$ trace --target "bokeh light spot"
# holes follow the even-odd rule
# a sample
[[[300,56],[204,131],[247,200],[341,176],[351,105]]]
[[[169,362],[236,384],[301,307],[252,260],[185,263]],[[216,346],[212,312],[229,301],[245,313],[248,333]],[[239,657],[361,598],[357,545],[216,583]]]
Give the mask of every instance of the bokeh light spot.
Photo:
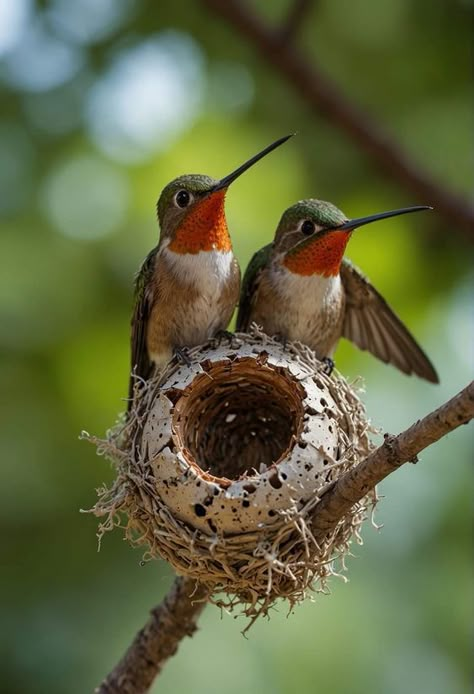
[[[91,43],[106,38],[115,32],[129,16],[133,6],[132,0],[73,0],[54,0],[48,11],[48,18],[54,27],[64,34],[67,39],[83,43]]]
[[[37,19],[34,23],[27,27],[11,51],[5,56],[3,74],[5,80],[12,86],[21,90],[34,92],[48,90],[63,84],[79,72],[83,64],[83,55],[80,49],[65,42],[48,31],[41,19]]]
[[[55,228],[67,236],[87,240],[103,237],[112,232],[123,222],[128,209],[129,193],[128,181],[124,174],[110,164],[91,156],[83,155],[61,164],[47,179],[43,193],[43,202],[46,213]]]
[[[28,19],[31,9],[31,0],[0,0],[0,56],[10,50],[18,40]]]
[[[112,64],[104,76],[95,84],[90,93],[86,111],[86,116],[91,135],[98,147],[110,156],[125,161],[138,161],[151,157],[154,151],[169,147],[178,136],[192,124],[199,111],[204,81],[204,62],[200,48],[188,35],[172,31],[167,31],[121,53]]]

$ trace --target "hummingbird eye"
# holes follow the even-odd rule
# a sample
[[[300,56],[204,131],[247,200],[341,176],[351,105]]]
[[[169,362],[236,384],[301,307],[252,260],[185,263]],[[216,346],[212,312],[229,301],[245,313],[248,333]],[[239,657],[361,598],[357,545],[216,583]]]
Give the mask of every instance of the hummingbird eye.
[[[182,189],[176,193],[174,200],[176,205],[181,208],[185,208],[189,205],[191,201],[191,197],[190,193],[186,190]]]
[[[315,223],[310,220],[306,220],[302,223],[301,228],[301,230],[304,235],[311,235],[315,230]]]

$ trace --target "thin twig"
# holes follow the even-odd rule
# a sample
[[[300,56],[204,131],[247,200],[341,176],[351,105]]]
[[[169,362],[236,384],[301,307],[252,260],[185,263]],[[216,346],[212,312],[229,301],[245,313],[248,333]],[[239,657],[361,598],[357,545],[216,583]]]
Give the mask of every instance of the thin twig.
[[[310,57],[292,43],[282,39],[281,31],[269,27],[255,14],[239,0],[202,0],[203,4],[224,19],[253,45],[264,59],[298,94],[318,116],[323,116],[332,124],[340,128],[372,158],[379,168],[416,196],[425,204],[432,204],[450,229],[463,231],[467,238],[474,241],[474,208],[462,197],[446,189],[433,179],[428,172],[416,165],[375,121],[349,100],[343,93],[312,61]]]
[[[180,642],[185,636],[192,636],[196,629],[196,622],[206,603],[208,594],[206,589],[194,580],[188,578],[178,577],[162,603],[151,611],[151,617],[145,625],[137,634],[124,656],[96,690],[96,694],[144,694],[149,688],[167,660],[176,653]]]
[[[313,0],[294,0],[290,7],[287,17],[280,30],[280,39],[286,43],[294,40],[309,12],[313,4]]]
[[[456,396],[397,436],[386,435],[384,443],[362,462],[343,475],[326,493],[316,507],[312,527],[313,533],[319,541],[336,526],[339,521],[352,506],[361,499],[382,480],[406,462],[417,462],[417,456],[424,449],[461,425],[467,423],[474,418],[474,380]]]

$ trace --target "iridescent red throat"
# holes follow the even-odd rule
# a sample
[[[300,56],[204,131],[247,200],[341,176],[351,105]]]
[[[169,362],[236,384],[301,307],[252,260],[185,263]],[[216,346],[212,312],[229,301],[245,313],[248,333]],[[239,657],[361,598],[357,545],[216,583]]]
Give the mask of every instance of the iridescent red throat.
[[[183,254],[187,253],[196,254],[202,251],[216,250],[221,251],[230,251],[232,247],[230,236],[228,231],[224,208],[226,188],[207,195],[190,210],[176,230],[174,236],[168,248],[176,253]]]
[[[347,244],[351,235],[351,230],[338,231],[331,230],[326,232],[318,233],[297,245],[287,252],[283,260],[283,265],[293,273],[305,276],[316,274],[326,277],[335,276],[339,274],[341,264]]]

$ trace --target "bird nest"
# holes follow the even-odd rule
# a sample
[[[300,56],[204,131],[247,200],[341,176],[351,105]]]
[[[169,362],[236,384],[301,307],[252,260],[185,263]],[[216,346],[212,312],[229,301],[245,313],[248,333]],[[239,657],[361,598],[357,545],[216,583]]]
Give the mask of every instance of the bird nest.
[[[215,602],[230,609],[240,603],[246,615],[253,617],[266,612],[278,597],[288,599],[291,607],[304,598],[309,589],[325,590],[328,577],[341,572],[353,538],[360,542],[359,529],[376,499],[374,489],[348,512],[326,537],[315,536],[313,530],[320,498],[339,476],[365,458],[372,448],[368,435],[370,430],[362,404],[352,388],[339,376],[328,377],[312,351],[298,343],[283,345],[254,329],[250,334],[237,334],[231,342],[213,340],[188,352],[189,365],[172,362],[161,376],[142,383],[137,381],[131,416],[112,430],[104,441],[84,434],[116,467],[117,475],[112,485],[99,490],[99,499],[92,512],[104,519],[99,526],[99,536],[119,525],[132,545],[145,547],[144,559],[165,558],[179,574],[194,578],[208,588]]]

